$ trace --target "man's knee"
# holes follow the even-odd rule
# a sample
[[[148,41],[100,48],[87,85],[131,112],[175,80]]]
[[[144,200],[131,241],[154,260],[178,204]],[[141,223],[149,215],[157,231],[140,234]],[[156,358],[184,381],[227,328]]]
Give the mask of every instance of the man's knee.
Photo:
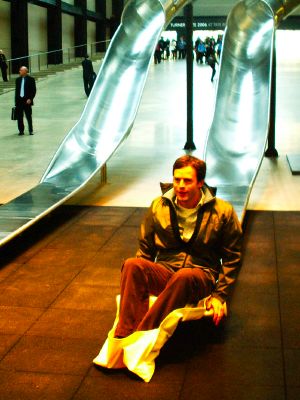
[[[140,258],[136,258],[132,257],[125,260],[124,262],[121,270],[122,274],[129,275],[140,275],[144,270],[144,264],[142,259]]]
[[[175,273],[170,280],[167,285],[169,290],[173,293],[184,294],[188,297],[186,300],[193,303],[208,295],[212,289],[212,282],[204,276],[206,274],[196,270],[195,268],[183,268]]]
[[[195,277],[193,273],[193,270],[189,268],[182,268],[173,275],[169,283],[171,284],[169,285],[184,286],[188,286],[194,283],[195,283]]]
[[[183,268],[181,269],[175,273],[171,279],[170,284],[178,286],[187,287],[211,286],[211,282],[208,278],[205,272],[195,268]]]

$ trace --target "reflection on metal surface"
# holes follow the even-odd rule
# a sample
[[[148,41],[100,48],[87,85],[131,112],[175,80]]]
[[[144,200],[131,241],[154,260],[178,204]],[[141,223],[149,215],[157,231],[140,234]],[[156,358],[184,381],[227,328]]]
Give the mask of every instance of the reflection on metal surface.
[[[122,16],[122,22],[111,43],[92,91],[79,121],[69,133],[58,150],[43,177],[39,185],[0,208],[0,245],[2,245],[50,212],[77,192],[106,162],[129,133],[135,118],[147,76],[149,67],[156,44],[162,29],[189,0],[133,0],[127,3]],[[208,138],[206,149],[206,159],[208,163],[208,182],[218,187],[218,194],[233,202],[241,218],[264,151],[268,121],[272,48],[274,25],[295,8],[300,1],[256,0],[246,0],[237,4],[229,16],[225,36],[215,114]]]
[[[71,185],[72,189],[79,187],[106,162],[129,132],[134,121],[145,83],[154,47],[158,39],[165,22],[164,10],[158,0],[148,1],[136,0],[129,3],[124,11],[121,24],[113,40],[107,53],[98,76],[83,113],[79,121],[70,132],[56,154],[53,160],[42,179],[42,182],[50,182],[56,185],[67,187]]]
[[[219,81],[217,91],[214,118],[208,135],[204,157],[208,165],[208,173],[207,180],[210,185],[218,187],[218,195],[232,202],[241,220],[243,219],[249,196],[264,154],[268,131],[272,64],[273,40],[274,30],[276,22],[274,17],[280,14],[282,7],[290,12],[295,7],[300,4],[300,0],[291,2],[274,0],[267,1],[253,0],[245,0],[234,7],[228,18],[224,38]]]
[[[0,245],[4,244],[55,208],[64,202],[84,186],[91,177],[97,173],[129,133],[133,124],[146,80],[153,52],[166,21],[163,5],[159,0],[132,0],[126,5],[122,17],[122,22],[115,35],[108,50],[93,88],[80,119],[67,136],[58,150],[38,186],[0,208]]]

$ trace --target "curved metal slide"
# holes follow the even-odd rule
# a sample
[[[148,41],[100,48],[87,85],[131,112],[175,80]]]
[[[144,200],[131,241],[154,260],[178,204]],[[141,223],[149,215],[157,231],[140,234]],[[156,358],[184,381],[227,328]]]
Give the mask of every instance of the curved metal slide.
[[[135,118],[156,44],[162,30],[189,0],[131,0],[124,9],[121,23],[110,45],[94,86],[80,119],[66,137],[54,157],[40,183],[34,188],[6,204],[0,207],[0,246],[13,238],[64,202],[82,188],[99,170],[111,156],[130,131]],[[280,1],[245,0],[237,5],[229,16],[225,36],[215,114],[208,138],[205,156],[209,164],[208,183],[218,186],[219,194],[233,202],[242,218],[253,181],[259,167],[265,146],[269,109],[270,77],[273,35],[276,18],[280,19],[299,4],[300,0]]]
[[[232,10],[228,17],[224,38],[220,72],[213,121],[208,135],[204,157],[208,165],[208,173],[207,180],[209,184],[218,188],[218,196],[228,200],[233,204],[241,220],[243,219],[250,193],[264,155],[268,133],[270,106],[271,79],[272,69],[273,40],[275,29],[282,19],[300,4],[300,0],[283,1],[275,0],[246,0],[237,4]]]

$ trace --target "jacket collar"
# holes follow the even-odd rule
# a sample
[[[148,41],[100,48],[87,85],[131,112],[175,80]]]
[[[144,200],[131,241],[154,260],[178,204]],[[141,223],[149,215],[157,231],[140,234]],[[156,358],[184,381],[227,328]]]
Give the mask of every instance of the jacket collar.
[[[188,242],[184,242],[181,238],[179,230],[178,222],[176,212],[175,204],[174,202],[176,197],[173,187],[163,194],[162,198],[166,199],[171,206],[170,209],[170,214],[171,222],[175,235],[180,243],[188,250],[193,244],[199,232],[203,217],[205,209],[203,207],[207,204],[214,201],[215,195],[212,188],[209,188],[205,183],[202,188],[204,196],[203,206],[199,208],[197,215],[197,219],[195,228],[192,236]]]
[[[216,196],[215,195],[216,189],[214,188],[210,188],[205,182],[202,188],[202,190],[204,195],[204,199],[203,204],[204,205],[214,200],[215,200]],[[168,199],[173,204],[176,197],[174,189],[172,184],[170,184],[170,189],[163,194],[162,197]]]

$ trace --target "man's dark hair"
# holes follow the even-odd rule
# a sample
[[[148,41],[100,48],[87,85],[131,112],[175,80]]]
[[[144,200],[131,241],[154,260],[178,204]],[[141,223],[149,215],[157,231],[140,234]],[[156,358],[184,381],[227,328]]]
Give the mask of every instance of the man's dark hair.
[[[175,162],[173,166],[173,176],[175,170],[189,166],[193,167],[196,171],[197,179],[198,182],[203,180],[205,179],[206,171],[206,165],[205,161],[199,159],[193,156],[188,155],[184,155],[184,156],[179,157]]]

